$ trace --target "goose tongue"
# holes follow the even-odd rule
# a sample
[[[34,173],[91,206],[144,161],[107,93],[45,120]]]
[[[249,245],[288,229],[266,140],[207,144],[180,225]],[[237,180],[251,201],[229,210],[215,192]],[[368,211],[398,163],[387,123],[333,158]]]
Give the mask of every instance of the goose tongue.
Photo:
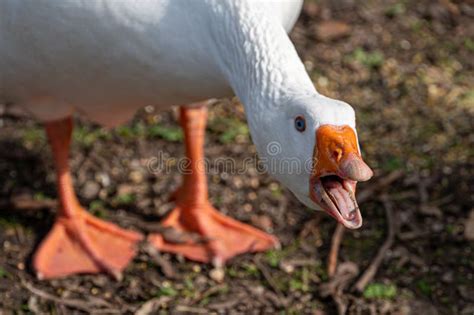
[[[323,178],[322,183],[324,188],[326,192],[329,196],[331,200],[337,208],[344,220],[353,221],[356,217],[358,206],[350,192],[345,189],[343,185],[336,177],[328,176],[327,178]]]

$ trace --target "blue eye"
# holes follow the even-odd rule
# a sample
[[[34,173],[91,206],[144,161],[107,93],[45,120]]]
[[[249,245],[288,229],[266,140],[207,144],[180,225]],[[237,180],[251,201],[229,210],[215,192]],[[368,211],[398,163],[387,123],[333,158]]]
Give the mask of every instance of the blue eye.
[[[303,116],[297,116],[295,119],[295,126],[296,130],[300,132],[304,132],[306,128],[306,122]]]

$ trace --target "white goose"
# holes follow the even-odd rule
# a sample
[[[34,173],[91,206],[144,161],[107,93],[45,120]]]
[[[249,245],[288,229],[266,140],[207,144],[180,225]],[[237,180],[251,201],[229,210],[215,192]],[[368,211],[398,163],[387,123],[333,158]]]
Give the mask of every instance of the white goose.
[[[161,250],[179,253],[193,260],[221,264],[235,255],[245,252],[264,250],[277,244],[274,237],[220,214],[208,203],[206,177],[202,167],[203,147],[206,113],[203,100],[236,94],[244,105],[252,137],[261,158],[268,163],[267,171],[285,185],[307,206],[328,212],[347,227],[356,229],[363,222],[354,195],[356,182],[370,179],[372,171],[361,159],[355,127],[354,111],[349,104],[320,95],[315,89],[286,33],[293,25],[301,9],[302,0],[275,1],[253,0],[109,0],[95,1],[63,0],[26,1],[4,0],[0,2],[0,102],[22,105],[45,124],[56,164],[60,207],[55,225],[36,253],[34,266],[40,278],[54,278],[80,272],[107,272],[118,277],[135,253],[135,245],[143,236],[92,217],[79,204],[74,193],[67,160],[72,125],[70,116],[76,111],[105,126],[114,126],[130,119],[138,108],[151,104],[164,109],[176,104],[190,104],[181,107],[181,123],[185,133],[186,154],[191,160],[183,185],[176,195],[176,207],[162,224],[179,230],[197,233],[210,240],[204,243],[188,240],[183,243],[171,243],[159,235],[153,235],[148,239]],[[295,169],[286,167],[295,161],[299,166]]]

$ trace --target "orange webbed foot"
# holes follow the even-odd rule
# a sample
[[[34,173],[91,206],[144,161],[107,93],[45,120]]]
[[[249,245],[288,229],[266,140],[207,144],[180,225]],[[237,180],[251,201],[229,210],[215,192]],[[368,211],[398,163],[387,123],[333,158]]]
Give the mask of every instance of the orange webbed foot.
[[[144,237],[139,233],[123,229],[114,224],[99,219],[80,209],[75,216],[69,218],[61,216],[57,219],[52,229],[40,245],[34,257],[33,265],[37,273],[38,278],[43,279],[57,278],[79,273],[95,273],[106,272],[119,280],[123,270],[133,258],[137,252],[136,246]]]
[[[230,259],[237,255],[245,253],[264,251],[279,246],[278,240],[274,237],[249,225],[245,224],[219,213],[213,206],[206,202],[205,204],[192,204],[188,205],[182,204],[175,208],[162,223],[164,227],[169,227],[184,235],[199,235],[201,238],[191,237],[185,238],[179,242],[174,242],[159,234],[153,234],[149,236],[148,240],[157,248],[161,251],[179,254],[191,260],[206,263],[213,263],[220,266]]]

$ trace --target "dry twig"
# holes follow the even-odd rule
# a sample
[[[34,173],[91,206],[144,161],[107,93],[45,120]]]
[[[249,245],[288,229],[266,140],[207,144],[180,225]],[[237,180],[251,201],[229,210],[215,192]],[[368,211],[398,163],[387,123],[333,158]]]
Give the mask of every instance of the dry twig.
[[[50,199],[40,200],[35,200],[32,196],[26,195],[20,195],[12,197],[10,200],[4,200],[0,201],[0,208],[12,208],[16,210],[40,210],[49,208],[50,209],[54,209],[57,205],[57,200]]]
[[[190,314],[209,314],[209,311],[204,308],[194,307],[183,305],[178,305],[175,310],[175,311],[179,313]]]
[[[166,277],[170,279],[175,279],[176,277],[176,273],[171,263],[167,260],[162,257],[157,249],[149,243],[147,243],[142,246],[142,250],[147,254],[148,254],[153,261],[158,265],[160,266],[161,270]]]
[[[327,269],[328,275],[331,279],[335,274],[338,262],[338,258],[340,246],[344,233],[345,229],[343,225],[338,223],[334,233],[333,234],[331,243],[331,247],[328,259],[328,263]]]
[[[286,305],[286,300],[283,294],[276,284],[274,280],[265,266],[260,261],[256,256],[253,260],[255,264],[262,274],[267,282],[272,288],[273,290],[277,295],[279,299],[280,305]]]
[[[189,302],[190,306],[194,305],[198,303],[204,299],[217,293],[225,288],[226,288],[226,284],[219,284],[221,285],[212,286],[208,289],[203,292],[199,292],[199,293],[190,303]]]
[[[392,204],[388,199],[386,195],[381,198],[384,205],[386,213],[388,228],[388,234],[386,240],[380,248],[377,254],[374,258],[369,266],[362,275],[353,287],[353,289],[359,292],[363,292],[368,283],[373,279],[387,252],[391,247],[393,243],[395,238],[397,225],[393,212],[393,208]]]
[[[208,305],[208,308],[222,312],[223,312],[239,304],[246,296],[246,295],[241,292],[235,296],[231,297],[227,297],[225,301],[213,303]]]
[[[338,314],[342,315],[346,314],[349,302],[348,299],[348,295],[344,294],[345,289],[349,286],[352,281],[357,275],[359,272],[358,266],[354,263],[350,262],[344,262],[339,265],[334,276],[327,282],[320,285],[320,293],[322,297],[326,297],[330,296],[336,304],[338,310]]]
[[[46,300],[52,301],[52,302],[72,308],[83,311],[89,314],[119,314],[122,312],[118,309],[106,308],[93,308],[102,305],[103,307],[104,303],[87,302],[83,300],[75,299],[62,298],[58,297],[39,289],[35,287],[31,284],[22,279],[21,282],[24,287],[29,291],[35,295]]]

